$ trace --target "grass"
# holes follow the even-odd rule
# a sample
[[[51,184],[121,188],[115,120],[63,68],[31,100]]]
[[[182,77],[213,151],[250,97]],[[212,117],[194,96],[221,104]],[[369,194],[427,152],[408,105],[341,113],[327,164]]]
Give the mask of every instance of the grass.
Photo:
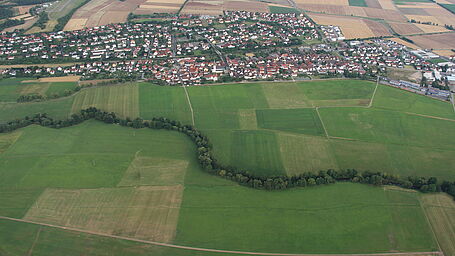
[[[183,186],[150,186],[144,187],[105,188],[97,189],[46,189],[40,196],[26,214],[23,219],[44,223],[77,228],[104,233],[162,242],[169,242],[173,239],[178,218],[179,208],[182,197]]]
[[[182,135],[174,132],[143,129],[138,130],[89,121],[79,125],[63,129],[54,129],[32,126],[20,130],[21,136],[0,155],[0,215],[4,215],[78,227],[109,233],[167,241],[172,243],[220,249],[296,253],[359,253],[401,251],[435,251],[436,246],[417,199],[418,194],[347,183],[310,188],[271,192],[250,189],[205,173],[196,164],[193,144]],[[159,255],[188,255],[188,251],[141,245],[135,243],[20,223],[0,221],[0,252],[7,254],[26,254],[31,249],[34,255],[59,255],[64,248],[69,255],[92,254],[126,255],[140,253]],[[227,140],[232,144],[231,160],[243,167],[256,166],[267,175],[285,171],[283,152],[302,151],[309,156],[295,155],[305,168],[321,167],[317,160],[312,158],[318,156],[319,162],[337,164],[330,154],[330,140],[324,137],[257,130],[241,131],[236,129]],[[176,184],[183,192],[181,204],[170,195],[159,192]],[[171,202],[174,210],[180,209],[179,213],[163,214],[167,202]],[[280,143],[287,143],[287,151],[280,151]],[[138,182],[133,173],[139,170],[142,174]],[[300,164],[296,162],[293,171],[297,172]],[[223,130],[208,130],[212,132],[223,134]],[[178,221],[170,221],[178,215]]]
[[[72,113],[76,113],[83,109],[90,107],[96,107],[104,111],[113,112],[117,113],[119,116],[124,117],[135,118],[139,116],[139,90],[137,85],[133,84],[125,84],[127,85],[115,86],[109,86],[97,87],[90,90],[82,90],[76,96],[71,109]]]
[[[324,135],[324,131],[321,122],[315,109],[311,108],[305,108],[301,109],[278,109],[256,110],[257,121],[260,128],[276,130],[320,136]]]
[[[75,82],[52,82],[46,92],[46,96],[59,95],[64,95],[62,94],[66,92],[64,91],[70,91],[74,89],[77,87],[77,83]]]
[[[188,245],[196,245],[209,248],[291,253],[356,253],[402,251],[431,251],[437,248],[423,215],[416,195],[404,202],[396,194],[407,193],[398,191],[384,192],[381,188],[341,183],[331,186],[266,193],[237,186],[218,186],[214,187],[190,186],[186,188],[180,214],[176,243]],[[402,209],[396,214],[392,213],[398,208]],[[397,197],[393,202],[389,197]]]
[[[70,114],[74,98],[70,96],[69,98],[65,98],[42,102],[18,103],[0,103],[0,123],[3,122],[25,117],[26,116],[31,116],[38,113],[46,113],[53,117],[57,119],[63,119],[67,118]]]
[[[423,207],[428,217],[430,223],[441,247],[445,255],[455,255],[455,224],[453,220],[455,219],[455,204],[452,198],[446,195],[442,194],[429,194],[427,195],[423,195],[421,199]]]
[[[266,131],[237,131],[232,134],[231,162],[236,164],[239,167],[259,175],[274,175],[283,173],[284,169],[279,151],[276,135],[274,133]]]
[[[394,0],[393,2],[398,5],[404,5],[412,3],[428,3],[432,1],[428,0]]]
[[[278,6],[269,6],[270,13],[294,13],[299,14],[301,13],[298,9],[286,7]]]
[[[150,119],[154,117],[162,116],[183,122],[184,123],[191,124],[191,113],[189,107],[183,88],[179,87],[168,87],[158,86],[147,83],[140,83],[139,89],[140,116],[146,119]]]
[[[380,85],[377,90],[373,104],[374,107],[383,109],[427,115],[445,118],[454,119],[455,121],[455,113],[450,103],[436,100],[423,96],[410,93],[406,91],[384,85]]]
[[[21,94],[21,81],[24,79],[4,79],[0,80],[0,102],[15,102],[17,99]]]
[[[455,4],[438,4],[440,5],[451,12],[455,14]]]
[[[368,7],[368,6],[365,1],[366,0],[349,0],[349,5],[352,6],[367,7]]]

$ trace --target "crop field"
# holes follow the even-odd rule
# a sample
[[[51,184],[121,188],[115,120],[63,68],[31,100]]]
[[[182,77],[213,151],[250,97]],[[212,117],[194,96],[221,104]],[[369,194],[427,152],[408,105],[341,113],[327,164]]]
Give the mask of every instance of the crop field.
[[[93,0],[84,5],[77,10],[65,26],[63,30],[75,30],[90,27],[100,26],[109,24],[114,23],[125,22],[129,14],[140,8],[141,4],[146,2],[146,0],[127,0],[123,1],[109,0]],[[154,10],[141,14],[149,14],[154,13]]]
[[[451,255],[455,254],[455,223],[454,221],[455,217],[455,204],[452,198],[451,198],[446,195],[436,194],[430,195],[424,195],[421,199],[422,205],[426,213],[436,235],[439,243],[443,250],[446,255]]]
[[[314,14],[312,13],[308,15],[314,19],[316,23],[323,25],[335,25],[340,27],[344,36],[349,39],[364,38],[372,37],[389,36],[391,35],[390,31],[382,24],[376,21],[372,20],[358,18],[354,17],[338,16],[319,14]],[[361,16],[367,16],[365,15],[358,15]]]
[[[190,0],[185,3],[180,13],[185,14],[215,15],[221,15],[225,11],[238,11],[261,12],[266,13],[270,12],[268,4],[260,1],[248,0]]]
[[[448,220],[427,220],[425,214],[434,214],[419,193],[347,183],[277,192],[269,192],[250,189],[205,173],[196,163],[193,144],[182,135],[174,132],[143,129],[138,130],[90,121],[79,125],[58,130],[35,126],[27,127],[13,133],[0,135],[0,215],[103,233],[197,247],[233,250],[292,253],[353,253],[435,251],[439,249],[430,227],[445,227]],[[455,158],[455,113],[451,104],[382,85],[377,86],[374,82],[347,79],[302,82],[230,84],[187,88],[189,101],[183,88],[160,86],[144,83],[87,88],[69,97],[36,103],[13,103],[6,97],[0,105],[0,120],[9,120],[44,111],[57,118],[63,118],[83,108],[93,106],[125,116],[150,119],[159,115],[190,124],[194,113],[195,126],[207,135],[214,147],[214,153],[222,163],[238,167],[256,175],[300,174],[309,171],[352,168],[404,175],[434,176],[443,179],[455,179]],[[0,240],[12,245],[2,251],[26,254],[31,247],[36,254],[57,255],[64,245],[76,255],[105,249],[113,255],[140,252],[164,255],[172,251],[176,255],[187,255],[188,251],[158,247],[132,242],[23,223],[1,220],[9,228],[0,227]],[[25,84],[18,80],[2,80],[0,86],[14,102],[13,92]],[[9,237],[28,237],[13,243]],[[436,236],[442,248],[450,252],[442,243],[441,236]]]
[[[182,186],[141,186],[141,187],[86,189],[46,189],[40,196],[24,217],[24,219],[38,222],[78,228],[108,234],[127,236],[155,241],[170,242],[174,237],[182,195]]]
[[[119,114],[120,116],[125,117],[135,118],[139,116],[139,90],[137,85],[127,85],[125,86],[108,86],[95,88],[90,91],[84,90],[77,94],[74,100],[71,110],[72,113],[76,113],[83,109],[94,107]]]
[[[3,195],[0,200],[0,214],[37,222],[69,227],[75,227],[92,232],[150,239],[154,241],[167,241],[177,244],[220,249],[297,253],[302,252],[353,253],[399,251],[436,251],[436,245],[417,199],[417,193],[408,196],[407,192],[383,190],[379,188],[355,184],[340,184],[328,186],[279,192],[268,192],[249,189],[204,173],[195,165],[192,144],[180,134],[166,131],[136,130],[89,121],[78,126],[57,130],[33,126],[23,129],[20,138],[0,156],[2,177],[8,177],[1,185]],[[106,237],[101,237],[53,228],[2,220],[0,240],[10,245],[1,249],[7,252],[23,253],[32,250],[37,254],[58,255],[64,246],[76,254],[104,249],[110,252],[114,248],[120,251],[131,249],[130,253],[156,251],[159,256],[178,249],[156,248]],[[187,169],[183,184],[168,186],[159,174],[153,183],[118,187],[133,162],[137,165],[144,165],[146,171],[155,172],[156,168],[147,168],[152,161],[157,166],[167,166],[174,170]],[[72,155],[79,158],[85,154],[94,155],[90,168],[75,160],[69,162],[63,159]],[[18,199],[28,199],[20,205],[21,211],[11,212],[11,206],[17,203]],[[14,171],[4,165],[18,156],[23,164],[13,163]],[[60,159],[50,162],[40,160],[55,156]],[[22,181],[33,175],[40,175],[26,183]],[[103,154],[110,156],[111,161],[103,161]],[[114,176],[114,180],[107,179],[102,173]],[[183,178],[179,175],[175,175],[177,181]],[[67,170],[70,163],[75,167]],[[34,149],[29,145],[40,145]],[[138,156],[148,158],[136,160]],[[186,255],[180,251],[175,255]],[[64,182],[62,175],[70,182]],[[329,232],[324,227],[331,227]],[[14,240],[19,237],[27,238]]]
[[[411,36],[410,39],[417,45],[422,48],[429,49],[450,49],[455,48],[455,33],[443,33],[445,34],[423,35],[415,36]]]

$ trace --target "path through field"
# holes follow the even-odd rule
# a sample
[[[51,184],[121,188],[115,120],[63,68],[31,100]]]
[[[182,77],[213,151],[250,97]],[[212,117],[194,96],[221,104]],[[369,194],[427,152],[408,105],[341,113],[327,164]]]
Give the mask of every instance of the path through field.
[[[92,231],[56,225],[14,218],[4,216],[0,216],[0,219],[19,222],[37,225],[71,231],[83,233],[117,239],[159,246],[173,248],[195,251],[211,252],[218,253],[223,253],[243,255],[251,255],[274,256],[364,256],[362,255],[369,256],[427,256],[434,255],[443,256],[443,253],[439,251],[429,252],[413,252],[391,253],[382,253],[360,254],[303,254],[281,253],[254,252],[242,251],[221,250],[217,249],[202,248],[157,242],[127,237],[115,235],[111,235],[103,233]]]
[[[192,118],[192,125],[194,126],[195,124],[194,113],[191,102],[189,96],[188,92],[187,91],[186,86],[183,86],[186,96],[190,109]]]

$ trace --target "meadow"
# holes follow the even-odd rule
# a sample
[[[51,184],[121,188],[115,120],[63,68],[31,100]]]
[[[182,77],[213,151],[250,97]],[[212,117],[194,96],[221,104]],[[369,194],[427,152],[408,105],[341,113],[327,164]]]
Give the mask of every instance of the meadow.
[[[0,134],[0,215],[93,230],[97,232],[162,241],[189,246],[234,250],[298,253],[352,253],[434,251],[439,249],[430,227],[442,229],[445,225],[424,216],[434,213],[422,205],[419,193],[347,183],[275,192],[268,192],[246,188],[203,172],[196,162],[193,145],[186,137],[174,132],[150,130],[136,130],[89,121],[79,125],[58,130],[35,126],[24,128],[10,134]],[[1,80],[0,87],[6,95],[0,104],[0,122],[44,112],[56,118],[65,118],[82,109],[92,106],[117,113],[123,117],[150,119],[161,115],[190,125],[194,116],[195,126],[208,136],[220,161],[261,176],[282,174],[295,175],[309,171],[352,168],[404,175],[434,176],[443,179],[454,180],[455,112],[450,103],[440,101],[370,82],[358,80],[328,80],[305,82],[230,84],[187,88],[189,98],[182,87],[157,86],[149,83],[132,83],[123,85],[87,88],[69,97],[40,102],[16,103],[9,100],[21,84],[18,80]],[[1,248],[0,252],[21,252],[33,249],[33,255],[56,254],[64,247],[71,248],[71,255],[105,250],[114,255],[149,253],[156,255],[195,255],[187,251],[147,245],[27,224],[1,220],[5,225],[0,240],[10,244],[10,237],[39,237],[34,239],[23,239],[14,246]],[[112,204],[127,212],[121,215]],[[142,226],[158,232],[145,232]],[[198,255],[213,255],[200,251]]]
[[[79,125],[62,129],[54,129],[32,126],[19,130],[15,139],[0,137],[8,145],[0,157],[1,194],[0,201],[0,215],[102,233],[205,248],[269,252],[308,253],[316,252],[339,253],[405,251],[432,251],[438,249],[415,193],[410,194],[397,190],[389,190],[365,185],[344,183],[311,188],[272,192],[253,190],[205,173],[196,163],[193,144],[182,135],[175,132],[125,128],[93,121],[88,121]],[[32,255],[58,255],[64,247],[71,254],[109,252],[114,255],[148,253],[155,255],[193,255],[192,252],[146,245],[140,246],[136,243],[31,224],[0,220],[2,252],[15,254],[28,253]]]

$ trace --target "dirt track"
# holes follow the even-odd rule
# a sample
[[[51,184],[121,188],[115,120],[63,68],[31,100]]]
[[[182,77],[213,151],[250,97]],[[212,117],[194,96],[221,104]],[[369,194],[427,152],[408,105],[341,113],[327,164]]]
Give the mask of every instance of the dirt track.
[[[416,256],[443,255],[443,253],[438,251],[432,252],[416,252],[388,253],[383,253],[361,254],[300,254],[278,253],[256,252],[223,250],[203,248],[194,247],[177,245],[165,243],[149,241],[145,240],[126,237],[114,235],[105,234],[97,232],[90,231],[50,224],[37,222],[14,218],[4,216],[0,216],[0,219],[19,222],[32,224],[54,228],[71,231],[106,237],[136,242],[164,247],[181,249],[194,251],[198,251],[219,253],[223,253],[243,255],[253,255],[276,256],[359,256],[363,255],[368,256],[393,256],[397,255],[408,256]]]

